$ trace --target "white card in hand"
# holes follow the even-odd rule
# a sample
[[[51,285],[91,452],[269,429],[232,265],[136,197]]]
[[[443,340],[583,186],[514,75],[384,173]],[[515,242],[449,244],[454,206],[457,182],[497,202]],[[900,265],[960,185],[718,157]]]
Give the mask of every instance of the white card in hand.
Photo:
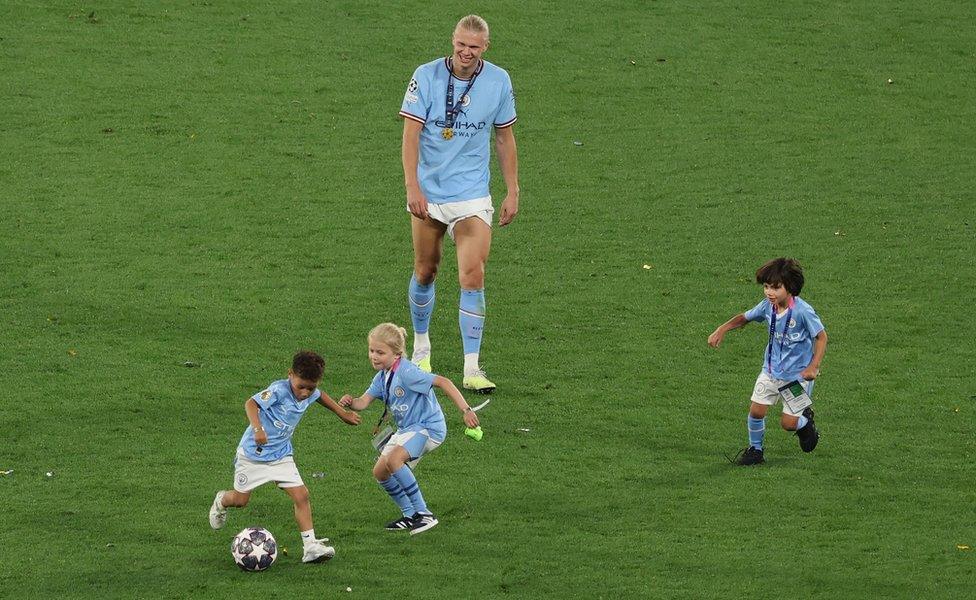
[[[793,381],[781,387],[778,390],[783,400],[784,404],[791,413],[799,415],[806,408],[812,405],[812,400],[799,381]]]

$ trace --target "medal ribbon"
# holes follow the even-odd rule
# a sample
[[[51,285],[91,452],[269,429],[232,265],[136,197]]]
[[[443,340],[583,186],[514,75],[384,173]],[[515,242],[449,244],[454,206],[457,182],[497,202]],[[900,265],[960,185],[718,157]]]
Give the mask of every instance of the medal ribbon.
[[[453,63],[451,58],[448,58],[446,65],[448,69],[449,75],[447,88],[446,101],[445,127],[449,129],[453,128],[454,121],[460,106],[465,96],[467,96],[473,85],[483,66],[483,62],[479,62],[479,65],[469,81],[467,86],[456,102],[454,100],[454,86]]]
[[[777,307],[774,303],[772,306],[772,312],[769,329],[769,339],[767,347],[767,370],[772,377],[772,354],[777,318]],[[783,358],[782,356],[786,338],[792,317],[795,300],[791,297],[789,303],[789,307],[785,316],[785,324],[783,334],[780,341],[779,348],[779,362],[781,367]]]
[[[373,430],[374,436],[379,430],[379,428],[388,414],[390,398],[390,388],[395,371],[398,366],[400,358],[398,358],[391,367],[386,382],[384,398],[384,410],[379,420]]]

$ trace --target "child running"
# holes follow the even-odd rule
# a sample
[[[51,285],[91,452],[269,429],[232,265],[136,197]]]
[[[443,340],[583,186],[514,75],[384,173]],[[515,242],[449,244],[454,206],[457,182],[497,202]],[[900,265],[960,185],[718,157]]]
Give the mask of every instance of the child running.
[[[764,355],[764,363],[754,387],[748,419],[749,446],[743,450],[737,460],[738,465],[753,465],[764,463],[763,445],[766,411],[782,397],[783,401],[781,424],[786,431],[795,431],[803,452],[812,452],[819,441],[819,433],[814,424],[814,413],[811,407],[813,388],[827,344],[827,335],[819,317],[811,306],[799,297],[804,281],[803,269],[793,258],[776,258],[763,265],[756,271],[756,282],[763,285],[765,298],[751,310],[733,317],[716,329],[708,338],[708,344],[717,349],[728,331],[745,326],[749,321],[763,321],[768,325],[769,336]]]
[[[409,530],[412,535],[426,531],[438,524],[438,520],[428,508],[412,470],[423,456],[436,448],[444,441],[447,431],[444,415],[432,387],[438,387],[447,394],[461,412],[466,427],[478,427],[479,420],[454,383],[444,377],[426,372],[404,357],[406,330],[392,323],[383,323],[372,329],[368,336],[368,354],[371,365],[378,372],[364,395],[354,398],[347,394],[340,399],[339,405],[357,410],[365,409],[374,399],[381,398],[385,404],[385,410],[392,414],[397,430],[383,447],[373,469],[373,476],[402,511],[402,516],[386,525],[388,531]]]
[[[247,506],[252,490],[273,481],[293,499],[295,519],[300,531],[304,549],[303,562],[308,563],[328,560],[335,555],[334,547],[325,544],[329,539],[316,539],[313,524],[308,490],[303,481],[294,462],[291,438],[305,411],[315,402],[333,411],[344,423],[357,426],[360,422],[360,416],[341,407],[317,387],[324,373],[324,359],[312,351],[300,351],[294,357],[287,378],[271,383],[268,388],[254,395],[245,402],[245,412],[250,423],[239,442],[235,462],[234,490],[218,491],[208,517],[214,530],[224,527],[227,516],[226,508]]]

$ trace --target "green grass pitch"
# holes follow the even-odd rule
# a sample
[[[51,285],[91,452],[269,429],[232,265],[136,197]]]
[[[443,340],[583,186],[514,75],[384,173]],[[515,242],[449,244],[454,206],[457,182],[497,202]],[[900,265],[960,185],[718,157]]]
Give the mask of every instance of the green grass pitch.
[[[473,598],[959,598],[976,586],[974,322],[976,162],[976,8],[970,2],[717,2],[665,1],[444,3],[176,1],[47,2],[14,0],[0,4],[0,471],[0,563],[0,597],[211,598],[248,597]],[[522,212],[512,226],[496,232],[487,281],[489,311],[482,361],[500,388],[482,417],[486,437],[479,443],[463,437],[460,418],[445,400],[450,436],[417,472],[440,526],[416,538],[381,531],[395,508],[370,476],[372,407],[356,429],[313,407],[295,434],[296,459],[310,489],[317,531],[335,541],[338,556],[328,564],[303,566],[289,499],[266,486],[217,533],[205,517],[215,490],[228,487],[246,397],[284,374],[293,351],[309,346],[327,357],[324,391],[360,394],[372,376],[363,336],[378,321],[409,322],[405,293],[412,261],[400,166],[400,100],[413,68],[449,51],[451,27],[468,11],[480,12],[493,28],[488,59],[510,70],[518,96]],[[718,352],[705,346],[713,327],[761,298],[751,275],[764,260],[794,255],[806,266],[804,297],[817,308],[831,337],[816,395],[822,445],[806,456],[770,415],[763,468],[733,468],[724,457],[745,445],[748,395],[760,365],[766,331],[755,325],[729,335]],[[447,245],[432,330],[435,370],[460,381],[456,265]],[[249,524],[267,526],[290,552],[264,574],[242,574],[231,561],[229,540]],[[492,191],[505,194],[496,170]]]

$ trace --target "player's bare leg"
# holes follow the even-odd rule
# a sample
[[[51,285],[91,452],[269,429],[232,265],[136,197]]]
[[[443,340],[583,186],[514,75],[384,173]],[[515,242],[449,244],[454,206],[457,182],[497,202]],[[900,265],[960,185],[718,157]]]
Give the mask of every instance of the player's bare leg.
[[[442,241],[447,228],[444,224],[429,218],[423,220],[411,215],[411,226],[414,254],[414,270],[408,292],[408,296],[414,333],[414,343],[412,360],[427,372],[431,372],[430,359],[431,348],[428,328],[435,301],[434,283],[442,255]]]
[[[485,303],[484,286],[486,265],[490,251],[492,230],[490,226],[478,217],[470,217],[456,224],[454,230],[454,237],[457,249],[458,270],[461,293],[459,312],[459,322],[464,350],[464,370],[463,387],[481,393],[489,393],[495,389],[495,385],[487,378],[479,363],[480,349],[485,318]]]
[[[312,516],[309,493],[306,486],[298,486],[294,487],[281,488],[287,493],[294,503],[294,509],[295,519],[300,531],[305,531],[313,528]]]
[[[317,562],[331,559],[335,553],[334,548],[326,544],[329,539],[316,539],[314,533],[309,493],[306,485],[282,488],[284,492],[288,494],[294,504],[295,519],[302,536],[304,551],[302,560],[306,563]]]

